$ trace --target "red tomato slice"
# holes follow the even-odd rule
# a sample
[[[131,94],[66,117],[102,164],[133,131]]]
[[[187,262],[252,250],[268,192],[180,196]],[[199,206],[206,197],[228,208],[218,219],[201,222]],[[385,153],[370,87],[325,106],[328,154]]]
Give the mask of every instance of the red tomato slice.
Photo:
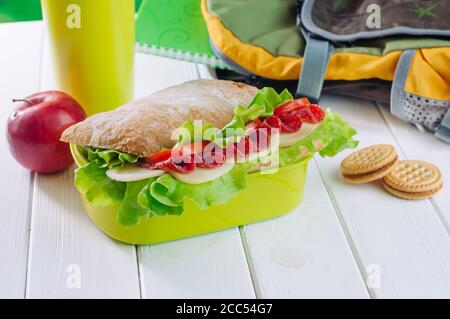
[[[264,127],[269,129],[272,128],[277,129],[281,129],[282,124],[280,118],[277,116],[272,115],[265,119],[263,126],[262,124],[261,127]]]
[[[281,122],[281,132],[284,133],[292,133],[296,132],[300,130],[303,122],[300,116],[299,116],[295,113],[282,113],[278,116]]]
[[[197,167],[201,168],[205,168],[210,169],[219,167],[223,165],[225,161],[224,160],[220,162],[212,161],[213,162],[204,161],[201,163],[197,163]]]
[[[299,116],[302,121],[308,123],[317,124],[321,122],[325,117],[325,113],[323,109],[319,105],[315,104],[305,104],[308,99],[298,99],[300,100],[295,100],[288,103],[280,107],[275,110],[274,115],[281,118],[287,114],[294,114]]]
[[[189,173],[195,170],[196,165],[192,155],[191,157],[190,155],[190,159],[176,163],[170,159],[163,162],[158,163],[155,165],[155,169],[169,170],[180,173]]]
[[[174,150],[176,152],[180,152],[175,154],[185,155],[188,155],[202,153],[204,148],[211,142],[207,141],[200,141],[190,144],[186,144]]]
[[[295,112],[296,116],[297,114],[303,122],[312,123],[316,122],[315,121],[315,117],[310,108],[310,105],[309,105],[299,109]]]
[[[155,164],[166,160],[170,158],[172,150],[170,149],[162,151],[155,153],[150,156],[143,159],[143,161],[150,164],[150,163],[154,163]]]
[[[143,162],[150,164],[154,164],[165,161],[171,158],[173,153],[176,157],[183,156],[188,156],[192,154],[196,154],[202,152],[204,148],[209,142],[205,141],[201,141],[190,144],[183,145],[174,149],[170,149],[161,151],[153,154],[143,159]]]
[[[200,141],[191,144],[187,144],[173,149],[166,150],[153,154],[150,156],[142,159],[139,163],[140,166],[150,169],[158,169],[174,171],[180,173],[188,173],[194,171],[196,166],[203,168],[213,168],[221,166],[225,162],[222,154],[216,155],[214,149],[208,153],[209,158],[203,158],[205,148],[212,143],[208,141]],[[215,160],[219,158],[218,162]]]
[[[165,160],[157,162],[152,162],[151,158],[144,158],[137,164],[148,169],[153,170],[157,169],[162,170],[168,171],[166,170],[174,171],[180,173],[187,173],[191,172],[195,169],[195,165],[194,154],[191,155],[183,156],[181,160],[174,161],[174,159],[170,156]],[[163,155],[162,152],[156,153],[158,154],[157,158],[159,159],[168,154],[165,150]],[[171,153],[169,151],[169,156]]]
[[[201,155],[200,154],[196,155],[198,156],[197,167],[202,168],[214,168],[222,166],[225,163],[226,155],[223,149],[212,143],[209,143],[204,149]]]
[[[325,116],[325,112],[320,106],[316,104],[312,104],[311,106],[310,104],[310,109],[313,115],[316,122],[317,123],[318,123],[322,122]]]
[[[266,122],[262,122],[260,126],[248,134],[248,135],[245,139],[244,144],[245,142],[245,148],[241,146],[241,150],[244,149],[245,156],[250,154],[259,152],[263,150],[267,149],[270,143],[270,136],[272,132],[273,128],[268,124]],[[236,153],[243,155],[242,150]]]
[[[262,121],[258,118],[254,120],[246,125],[246,133],[248,133],[257,128],[262,124]]]
[[[300,130],[303,121],[297,114],[293,113],[282,113],[277,116],[271,116],[266,119],[260,126],[261,128],[265,128],[269,130],[272,129],[277,129],[283,133],[291,133]]]
[[[295,112],[302,120],[304,122],[308,123],[317,124],[321,122],[324,118],[325,114],[324,110],[318,105],[316,104],[311,104]]]
[[[306,98],[301,98],[299,99],[290,101],[276,108],[273,115],[277,116],[282,113],[290,113],[299,109],[305,106],[310,105],[310,101]]]

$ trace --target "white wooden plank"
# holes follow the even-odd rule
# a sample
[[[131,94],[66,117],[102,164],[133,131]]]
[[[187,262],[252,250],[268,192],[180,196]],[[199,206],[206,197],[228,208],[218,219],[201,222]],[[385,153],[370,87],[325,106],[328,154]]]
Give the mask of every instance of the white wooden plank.
[[[83,210],[78,193],[73,185],[73,168],[63,173],[54,175],[36,175],[35,180],[35,188],[32,212],[32,221],[31,242],[27,294],[27,298],[140,298],[138,272],[134,246],[123,245],[107,237],[93,224]]]
[[[340,177],[339,164],[346,153],[333,158],[316,159],[325,184],[349,236],[354,250],[357,254],[361,271],[369,273],[372,280],[370,290],[372,295],[379,298],[450,298],[450,239],[438,216],[429,201],[407,201],[396,198],[386,193],[377,183],[357,186],[345,184]],[[321,101],[323,106],[332,107],[334,111],[340,113],[353,124],[359,133],[358,137],[361,141],[361,147],[378,143],[390,143],[398,147],[396,141],[382,119],[377,109],[373,104],[361,101],[331,96],[327,96]],[[417,148],[423,148],[422,142],[418,141]]]
[[[330,201],[314,162],[311,162],[305,192],[305,199],[301,206],[289,214],[283,217],[243,227],[241,231],[246,249],[258,297],[267,298],[342,298],[346,297],[361,298],[368,298],[369,296],[362,277]],[[202,77],[212,77],[214,71],[200,65],[199,70]]]
[[[27,298],[140,298],[140,293],[137,260],[135,247],[121,244],[104,235],[89,219],[83,210],[78,193],[73,184],[73,168],[63,173],[52,175],[36,175],[34,187],[34,198],[32,210],[32,225],[28,272]],[[47,45],[44,52],[42,90],[55,88],[53,80],[51,62]]]
[[[141,276],[143,280],[143,297],[149,298],[255,298],[254,291],[242,247],[239,233],[236,228],[224,231],[149,247],[141,247],[140,253],[141,269]]]
[[[136,53],[135,84],[135,98],[138,98],[149,95],[155,92],[174,85],[180,84],[186,81],[197,79],[199,78],[198,71],[194,64],[179,61],[141,53]]]
[[[368,298],[369,296],[362,277],[333,208],[314,161],[309,164],[309,170],[305,188],[304,202],[296,209],[285,216],[256,224],[248,225],[243,228],[243,235],[251,261],[252,269],[258,291],[258,296],[264,298]]]
[[[197,67],[200,78],[209,79],[213,79],[217,78],[216,72],[214,68],[211,68],[204,65],[197,65]]]
[[[238,229],[236,228],[225,231],[153,246],[139,247],[139,254],[142,294],[144,298],[254,298],[255,296]],[[186,81],[199,78],[199,74],[195,65],[153,56],[137,54],[137,74],[136,93],[137,97],[143,96],[165,87]]]
[[[267,298],[342,298],[346,297],[361,298],[368,298],[369,296],[362,277],[321,180],[314,162],[311,162],[305,192],[305,199],[302,205],[291,213],[283,217],[243,227],[241,231],[246,249],[258,297]],[[201,66],[199,70],[202,77],[210,77],[214,75],[214,70]]]
[[[1,221],[0,226],[0,298],[23,298],[25,292],[26,270],[29,235],[29,215],[30,181],[32,174],[18,164],[10,154],[5,136],[7,118],[12,113],[13,107],[12,99],[25,97],[39,90],[40,66],[42,39],[42,29],[40,24],[32,23],[0,24],[0,41],[3,45],[0,54],[0,130],[2,134],[0,141],[0,153],[3,157],[0,161],[0,217]]]
[[[424,160],[432,163],[439,167],[443,175],[444,181],[446,184],[442,191],[431,199],[446,226],[448,231],[450,231],[450,160],[450,145],[438,139],[432,134],[428,132],[421,132],[414,126],[402,121],[391,114],[386,107],[379,106],[383,116],[395,137],[399,145],[399,149],[406,158]]]

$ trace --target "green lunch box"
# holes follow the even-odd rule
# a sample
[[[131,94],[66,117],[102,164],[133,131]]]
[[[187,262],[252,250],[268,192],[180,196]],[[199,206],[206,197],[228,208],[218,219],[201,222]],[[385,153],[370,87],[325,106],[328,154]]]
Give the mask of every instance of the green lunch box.
[[[273,174],[250,173],[247,178],[247,188],[241,191],[224,205],[214,205],[207,209],[201,209],[189,199],[185,199],[184,206],[184,212],[178,216],[154,216],[147,218],[142,218],[138,225],[130,227],[125,227],[117,223],[118,206],[98,207],[91,206],[82,193],[81,198],[86,212],[94,223],[103,231],[111,237],[121,242],[140,245],[155,244],[194,236],[227,229],[280,216],[290,212],[302,202],[308,161],[312,158],[308,157],[303,160],[290,166],[283,167]],[[76,146],[72,145],[71,149],[75,162],[79,167],[87,162],[77,150]]]

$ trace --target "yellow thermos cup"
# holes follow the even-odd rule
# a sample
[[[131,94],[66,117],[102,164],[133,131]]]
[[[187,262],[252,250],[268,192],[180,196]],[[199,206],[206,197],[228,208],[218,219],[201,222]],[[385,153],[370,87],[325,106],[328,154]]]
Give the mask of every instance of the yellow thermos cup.
[[[42,7],[48,35],[50,39],[53,60],[58,86],[54,89],[59,89],[73,96],[83,107],[88,115],[113,109],[133,99],[135,28],[135,0],[42,0]]]

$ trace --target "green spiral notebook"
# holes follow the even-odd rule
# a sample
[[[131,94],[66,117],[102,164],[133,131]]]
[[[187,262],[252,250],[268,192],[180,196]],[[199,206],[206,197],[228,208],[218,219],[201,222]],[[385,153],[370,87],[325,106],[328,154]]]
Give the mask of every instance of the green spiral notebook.
[[[136,24],[137,35],[137,51],[190,62],[208,65],[213,67],[226,68],[224,63],[219,58],[215,56],[210,46],[209,40],[208,31],[201,12],[200,0],[144,0],[138,12]]]
[[[27,21],[42,20],[41,4],[41,0],[0,0],[0,23],[12,22]],[[142,0],[135,0],[136,6],[136,10],[141,5]]]

